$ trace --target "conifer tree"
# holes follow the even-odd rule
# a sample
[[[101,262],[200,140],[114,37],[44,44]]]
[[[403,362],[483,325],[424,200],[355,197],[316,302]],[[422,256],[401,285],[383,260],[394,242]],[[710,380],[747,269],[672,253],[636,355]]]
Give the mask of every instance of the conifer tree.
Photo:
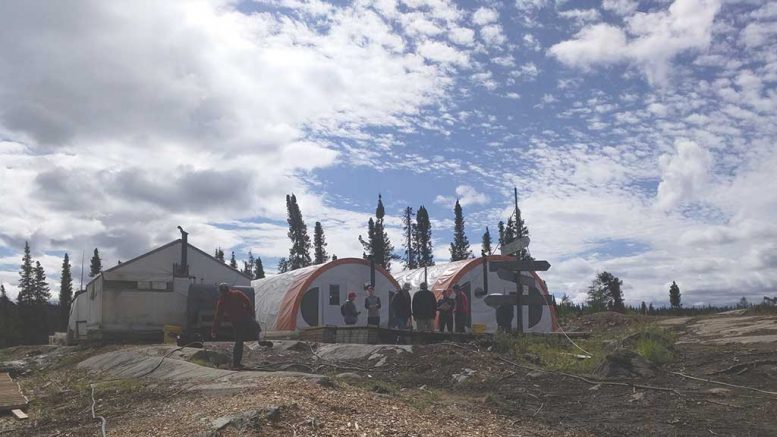
[[[654,307],[652,303],[653,302],[651,302],[648,307],[648,314],[653,314],[655,310],[654,311]]]
[[[382,201],[382,197],[380,194],[376,210],[376,221],[370,218],[368,222],[368,235],[366,241],[360,234],[359,241],[363,245],[365,258],[372,256],[375,263],[388,270],[390,269],[390,260],[396,257],[393,254],[393,246],[384,227],[385,210]]]
[[[231,252],[230,264],[229,262],[230,267],[237,270],[238,268],[238,266],[234,251]]]
[[[18,315],[17,308],[10,299],[7,294],[4,284],[0,284],[0,348],[3,348],[19,344],[21,336],[19,328],[20,324]]]
[[[499,247],[501,247],[505,245],[505,228],[504,223],[505,222],[501,221],[498,224],[498,228],[499,240],[498,238]]]
[[[92,277],[99,275],[102,269],[101,258],[100,260],[99,251],[95,247],[93,255],[90,262],[90,271],[89,276]]]
[[[409,206],[404,210],[403,221],[404,240],[403,245],[404,249],[404,267],[408,270],[418,268],[416,249],[413,243],[415,228],[416,226],[413,222],[414,213],[412,208]]]
[[[646,304],[643,300],[641,303],[640,312],[641,314],[646,315],[648,311],[648,309]]]
[[[457,198],[454,208],[454,239],[450,246],[451,261],[455,261],[473,258],[468,239],[465,234],[463,212],[458,199]]]
[[[261,258],[258,255],[255,259],[254,272],[254,279],[260,279],[265,278],[265,274]]]
[[[278,272],[280,273],[284,273],[290,270],[289,262],[288,262],[287,258],[283,257],[279,259],[278,268]]]
[[[671,308],[678,309],[681,307],[681,295],[679,287],[674,280],[671,285],[669,291]]]
[[[489,255],[491,253],[492,247],[491,249],[492,243],[492,242],[490,234],[488,227],[487,227],[485,232],[482,237],[482,250],[486,253],[484,254]]]
[[[515,228],[513,232],[514,232],[515,239],[518,239],[529,236],[529,232],[524,220],[522,218],[520,209],[517,209],[516,214],[516,219],[514,223]],[[517,255],[519,259],[523,260],[526,259],[531,259],[528,253],[528,248],[523,248]]]
[[[322,264],[328,261],[329,257],[326,251],[327,244],[323,229],[321,223],[317,221],[314,228],[314,264]]]
[[[286,196],[287,216],[287,220],[289,227],[288,235],[292,244],[289,251],[289,256],[287,261],[289,270],[294,270],[311,265],[311,258],[310,253],[311,243],[307,232],[307,228],[303,220],[300,208],[297,203],[296,196],[292,194]]]
[[[332,254],[331,260],[334,261],[338,259],[336,254]]]
[[[72,283],[72,278],[71,267],[69,259],[69,255],[66,252],[63,259],[59,293],[60,323],[60,330],[66,331],[71,302],[73,294]]]
[[[248,260],[243,262],[244,266],[242,272],[247,275],[253,279],[255,274],[253,272],[255,261],[252,253],[249,249],[248,256]]]
[[[34,303],[38,305],[43,305],[47,304],[51,296],[50,292],[50,288],[47,281],[45,272],[43,266],[36,260],[34,270]]]
[[[431,229],[431,225],[428,213],[424,206],[420,206],[416,215],[416,227],[414,235],[414,243],[416,248],[418,257],[418,267],[425,267],[434,265]]]
[[[509,217],[504,230],[504,245],[509,244],[515,240],[515,225],[512,217]]]
[[[623,283],[620,279],[608,272],[604,271],[598,274],[589,287],[588,294],[588,304],[598,310],[610,310],[620,312],[625,312],[625,307],[621,287]]]
[[[215,252],[214,257],[218,260],[224,263],[225,263],[225,255],[222,249],[220,247],[215,250]]]
[[[22,262],[20,269],[20,279],[18,285],[18,289],[17,302],[21,305],[33,305],[35,298],[35,285],[34,270],[28,242],[25,242],[24,252]]]

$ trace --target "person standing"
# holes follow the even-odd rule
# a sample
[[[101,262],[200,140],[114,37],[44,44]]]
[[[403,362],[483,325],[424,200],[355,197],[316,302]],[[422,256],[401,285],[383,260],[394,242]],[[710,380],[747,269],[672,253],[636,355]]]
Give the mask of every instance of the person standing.
[[[243,368],[241,363],[243,354],[243,343],[255,333],[256,323],[254,319],[254,309],[251,301],[242,291],[235,289],[231,289],[227,283],[222,283],[218,285],[219,293],[219,298],[217,302],[216,307],[213,326],[211,332],[211,337],[215,339],[218,333],[222,319],[226,315],[232,325],[234,333],[233,360],[233,368],[238,369]]]
[[[469,319],[470,311],[468,298],[461,286],[457,284],[453,286],[453,288],[455,295],[455,306],[454,310],[455,332],[460,333],[464,333]]]
[[[433,331],[433,324],[436,313],[436,301],[433,293],[429,291],[425,282],[421,283],[420,290],[412,297],[412,315],[416,322],[418,331],[422,331],[429,332]]]
[[[356,308],[355,302],[356,296],[356,292],[349,292],[348,296],[348,300],[341,306],[341,314],[343,315],[345,324],[348,325],[353,325],[357,324],[358,316],[360,313]]]
[[[394,317],[395,327],[399,329],[408,329],[408,327],[412,326],[410,320],[412,312],[412,300],[409,291],[412,284],[405,282],[401,289],[397,291],[391,303],[392,311]]]
[[[370,283],[365,283],[364,287],[367,292],[367,296],[365,300],[365,308],[368,310],[367,325],[380,326],[380,317],[381,301],[379,297],[374,294],[374,286]]]
[[[437,310],[439,313],[439,332],[445,332],[445,328],[447,327],[449,333],[453,333],[453,312],[456,304],[455,300],[451,296],[451,290],[445,290],[442,297],[437,303]]]

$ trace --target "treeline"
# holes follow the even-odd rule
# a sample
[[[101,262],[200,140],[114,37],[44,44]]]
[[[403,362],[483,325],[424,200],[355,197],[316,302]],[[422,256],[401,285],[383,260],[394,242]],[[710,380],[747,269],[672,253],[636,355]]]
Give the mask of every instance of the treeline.
[[[388,235],[385,225],[385,209],[382,197],[379,193],[374,216],[368,219],[366,235],[359,235],[358,240],[362,246],[364,259],[371,258],[384,269],[390,270],[392,261],[401,261],[403,269],[412,269],[436,265],[433,250],[432,225],[426,206],[420,205],[416,211],[410,206],[405,207],[402,214],[402,228],[403,234],[401,255],[395,254],[395,248]],[[290,241],[289,255],[280,259],[277,270],[281,273],[316,264],[324,263],[330,260],[326,250],[327,243],[321,223],[316,220],[314,228],[314,238],[312,244],[295,195],[286,195],[287,222],[289,227],[287,235]],[[465,222],[462,208],[458,199],[453,207],[454,219],[453,240],[449,245],[450,261],[455,261],[474,258],[465,229]],[[517,239],[528,236],[529,232],[518,208],[505,224],[502,220],[498,224],[498,246],[508,244]],[[482,254],[493,254],[498,247],[494,247],[488,226],[482,236]],[[523,249],[518,255],[523,259],[531,258],[527,249]],[[233,251],[231,264],[235,269],[237,265]],[[223,259],[223,252],[217,249],[217,258]],[[331,260],[338,259],[333,253]],[[309,255],[312,248],[314,256]]]
[[[670,306],[654,307],[653,303],[641,302],[640,306],[628,306],[624,304],[624,298],[622,289],[623,281],[616,276],[606,271],[597,274],[588,288],[586,302],[579,304],[573,303],[567,295],[563,295],[560,302],[557,306],[560,317],[576,316],[606,311],[613,311],[623,313],[664,316],[676,315],[689,316],[717,313],[737,309],[752,309],[757,312],[762,311],[773,312],[777,307],[777,298],[764,297],[762,303],[754,305],[749,302],[746,297],[742,297],[736,305],[715,305],[683,307],[680,288],[674,280],[670,286],[668,292]]]
[[[66,330],[70,306],[73,296],[72,278],[70,261],[67,253],[63,256],[58,305],[50,304],[51,292],[44,268],[39,261],[33,261],[29,244],[25,242],[24,251],[19,273],[18,294],[15,302],[9,298],[4,284],[0,284],[0,348],[20,344],[39,344],[48,342],[48,336],[56,330],[62,331]]]

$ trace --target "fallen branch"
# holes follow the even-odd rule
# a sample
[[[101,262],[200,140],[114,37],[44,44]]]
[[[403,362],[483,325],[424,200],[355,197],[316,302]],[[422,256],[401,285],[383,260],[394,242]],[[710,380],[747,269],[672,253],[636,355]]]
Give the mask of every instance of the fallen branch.
[[[757,360],[746,363],[743,363],[731,366],[725,369],[711,373],[714,375],[716,374],[731,373],[741,369],[745,370],[752,366],[756,366],[764,364],[777,364],[777,360]]]
[[[695,380],[712,384],[721,385],[730,387],[735,388],[757,392],[774,396],[777,396],[777,392],[766,391],[755,388],[733,384],[702,378],[697,377],[685,374],[680,372],[671,371],[668,373],[674,374],[680,376],[684,378]]]

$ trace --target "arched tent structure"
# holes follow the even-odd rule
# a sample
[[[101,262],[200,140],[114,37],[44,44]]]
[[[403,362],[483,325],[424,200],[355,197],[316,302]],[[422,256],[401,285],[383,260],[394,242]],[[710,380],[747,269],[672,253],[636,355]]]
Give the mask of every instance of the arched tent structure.
[[[252,281],[252,285],[255,291],[256,320],[266,329],[280,331],[288,331],[317,326],[345,326],[339,307],[346,301],[348,293],[352,291],[357,293],[356,308],[360,313],[357,325],[366,326],[367,312],[363,304],[366,294],[362,286],[371,280],[371,269],[369,260],[354,258],[342,258],[322,264],[310,266]],[[379,266],[375,266],[374,278],[375,282],[375,294],[381,299],[380,326],[384,327],[388,326],[389,295],[399,287],[391,274]]]
[[[485,332],[493,332],[497,331],[496,310],[485,303],[483,257],[426,267],[426,280],[429,287],[439,299],[443,291],[457,284],[462,287],[469,298],[470,306],[470,327],[480,325]],[[523,308],[523,332],[552,332],[558,329],[557,317],[553,301],[543,280],[534,272],[521,272],[524,285],[528,285],[528,294],[523,295],[527,303]],[[517,291],[517,285],[512,272],[506,271],[488,272],[488,294],[501,294],[508,295]],[[425,279],[424,267],[398,273],[394,276],[399,284],[410,283],[412,295],[420,289],[420,285]],[[488,261],[506,261],[515,260],[514,257],[495,255],[488,257]],[[517,326],[517,317],[513,321],[513,327]]]

